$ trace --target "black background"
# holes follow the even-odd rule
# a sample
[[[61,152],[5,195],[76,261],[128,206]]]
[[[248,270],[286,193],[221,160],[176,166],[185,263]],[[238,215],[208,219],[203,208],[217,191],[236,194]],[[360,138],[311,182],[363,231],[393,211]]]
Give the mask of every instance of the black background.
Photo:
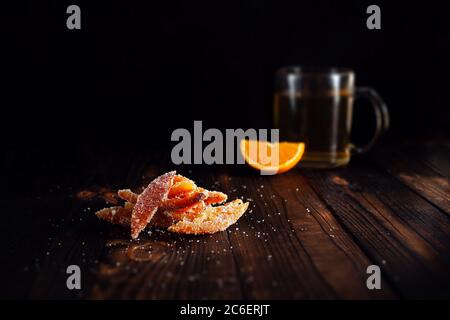
[[[2,252],[0,263],[4,269],[3,294],[20,297],[27,288],[15,281],[22,272],[16,265],[29,264],[27,256],[18,254],[21,249],[32,257],[41,252],[48,230],[47,216],[60,213],[51,200],[69,187],[73,190],[88,183],[113,185],[115,177],[126,175],[131,158],[138,152],[170,147],[171,130],[179,127],[192,128],[193,120],[204,120],[204,127],[229,128],[270,128],[271,119],[274,71],[279,67],[293,64],[315,66],[338,66],[354,68],[357,75],[357,84],[374,86],[390,108],[392,123],[384,143],[408,140],[449,138],[450,114],[447,99],[449,70],[445,67],[449,52],[448,12],[444,1],[332,1],[326,0],[298,1],[106,1],[53,0],[49,1],[14,1],[12,7],[2,2],[2,26],[0,85],[1,126],[0,189]],[[370,135],[373,128],[370,109],[362,104],[355,109],[354,138],[362,141]],[[382,14],[382,30],[366,29],[366,8],[371,4],[379,4]],[[77,3],[81,8],[82,30],[66,29],[66,7]],[[108,181],[100,181],[95,170],[101,166],[112,175]],[[42,239],[30,241],[30,234],[40,234]],[[39,221],[32,226],[27,221]]]
[[[21,185],[27,177],[31,180],[39,163],[51,163],[48,176],[57,176],[68,167],[82,170],[79,158],[83,158],[82,166],[89,166],[88,161],[80,155],[89,146],[89,157],[106,147],[125,154],[131,149],[171,146],[170,133],[177,127],[192,128],[194,120],[203,120],[205,127],[228,128],[267,128],[271,126],[274,71],[281,66],[296,64],[310,66],[340,66],[353,68],[357,75],[357,84],[375,87],[389,105],[392,121],[386,141],[445,138],[449,136],[449,109],[446,99],[448,76],[444,67],[449,42],[446,9],[443,1],[412,2],[407,1],[161,1],[19,1],[12,10],[3,10],[7,15],[6,41],[2,49],[3,65],[1,92],[3,152],[3,172],[8,172],[3,191],[11,193],[6,183]],[[370,109],[362,103],[356,108],[353,135],[356,140],[366,140],[373,128]],[[82,30],[68,30],[66,26],[66,6],[75,3],[81,7]],[[382,30],[366,29],[366,9],[371,3],[381,6]]]

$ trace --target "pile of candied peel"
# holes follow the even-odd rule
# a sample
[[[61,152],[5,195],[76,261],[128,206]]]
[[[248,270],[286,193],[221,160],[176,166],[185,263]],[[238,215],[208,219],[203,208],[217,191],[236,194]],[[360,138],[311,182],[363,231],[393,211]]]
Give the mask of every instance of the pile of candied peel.
[[[223,231],[236,222],[248,208],[248,202],[244,203],[238,199],[222,205],[227,199],[227,195],[221,192],[211,191],[198,187],[192,180],[180,175],[176,175],[176,171],[171,171],[156,178],[146,187],[142,193],[137,194],[128,189],[118,191],[118,197],[126,201],[124,206],[113,206],[96,212],[97,217],[114,224],[131,227],[131,237],[135,240],[148,225],[160,228],[165,228],[169,231],[184,234],[211,234],[219,231]]]

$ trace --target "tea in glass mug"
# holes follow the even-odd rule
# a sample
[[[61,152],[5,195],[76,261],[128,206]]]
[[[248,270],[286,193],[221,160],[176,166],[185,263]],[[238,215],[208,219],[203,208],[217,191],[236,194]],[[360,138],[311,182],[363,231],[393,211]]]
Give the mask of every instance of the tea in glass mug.
[[[371,88],[354,86],[355,78],[354,72],[349,69],[334,68],[326,69],[316,69],[296,67],[287,67],[278,70],[276,77],[276,87],[274,101],[274,127],[280,129],[280,140],[306,143],[305,155],[300,163],[301,167],[322,168],[330,168],[342,166],[348,163],[352,153],[361,153],[370,149],[389,126],[389,117],[386,105],[376,91]],[[370,142],[365,147],[356,147],[350,141],[353,112],[353,101],[359,97],[365,97],[369,99],[375,112],[376,126],[375,134]]]

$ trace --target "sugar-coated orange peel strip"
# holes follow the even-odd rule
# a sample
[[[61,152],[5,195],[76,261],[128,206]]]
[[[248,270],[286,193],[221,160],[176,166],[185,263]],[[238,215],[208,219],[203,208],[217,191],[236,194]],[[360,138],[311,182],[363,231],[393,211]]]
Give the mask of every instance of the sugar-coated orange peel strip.
[[[138,196],[132,212],[131,225],[131,238],[136,239],[141,231],[145,228],[158,209],[168,197],[169,190],[173,183],[175,171],[171,171],[158,177],[152,181],[142,193]]]
[[[188,234],[193,234],[197,235],[202,234],[210,234],[226,230],[231,225],[235,223],[244,213],[247,210],[249,203],[244,203],[239,199],[238,199],[221,206],[214,207],[210,206],[205,209],[205,216],[193,220],[183,219],[168,228],[169,231],[177,233]]]
[[[115,224],[125,226],[130,226],[131,222],[131,220],[132,210],[125,207],[115,206],[113,207],[105,208],[100,210],[96,212],[96,216],[101,219],[105,220],[113,224]]]
[[[164,211],[163,213],[167,216],[171,218],[175,221],[178,221],[184,219],[188,219],[192,220],[196,218],[205,208],[206,207],[205,202],[201,200],[184,208],[168,211]]]
[[[128,189],[118,190],[118,197],[126,202],[123,207],[118,206],[102,209],[96,213],[97,217],[114,224],[131,227],[131,236],[135,239],[148,225],[166,229],[171,232],[187,234],[208,234],[223,231],[238,220],[248,208],[248,203],[244,203],[239,199],[217,207],[227,200],[227,195],[217,191],[209,191],[203,188],[197,187],[193,181],[172,171],[154,179],[140,195]]]
[[[174,183],[170,190],[169,191],[169,198],[172,198],[183,195],[183,194],[191,191],[197,189],[197,187],[193,181],[183,176],[179,175],[176,175],[174,179]]]
[[[206,199],[208,197],[207,196],[206,192],[202,192],[195,190],[194,190],[187,193],[183,194],[183,196],[179,196],[167,199],[162,205],[161,207],[166,210],[170,210],[183,208],[189,206],[198,202]]]
[[[227,199],[228,198],[227,195],[221,192],[216,191],[212,191],[204,190],[203,188],[199,188],[201,192],[206,192],[206,196],[205,203],[210,205],[211,204],[219,204],[224,203]]]
[[[116,192],[118,193],[118,197],[132,204],[136,204],[138,196],[139,195],[133,192],[129,189],[123,189]]]

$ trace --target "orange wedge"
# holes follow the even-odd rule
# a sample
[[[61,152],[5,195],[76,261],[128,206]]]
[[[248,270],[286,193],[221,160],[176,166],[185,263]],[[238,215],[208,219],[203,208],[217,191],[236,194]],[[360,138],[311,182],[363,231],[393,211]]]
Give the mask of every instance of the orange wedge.
[[[250,140],[241,140],[240,147],[241,152],[247,164],[254,168],[259,170],[264,174],[279,174],[287,171],[294,167],[302,158],[305,148],[305,144],[301,142],[297,143],[291,142],[285,142],[271,143],[266,141]]]

